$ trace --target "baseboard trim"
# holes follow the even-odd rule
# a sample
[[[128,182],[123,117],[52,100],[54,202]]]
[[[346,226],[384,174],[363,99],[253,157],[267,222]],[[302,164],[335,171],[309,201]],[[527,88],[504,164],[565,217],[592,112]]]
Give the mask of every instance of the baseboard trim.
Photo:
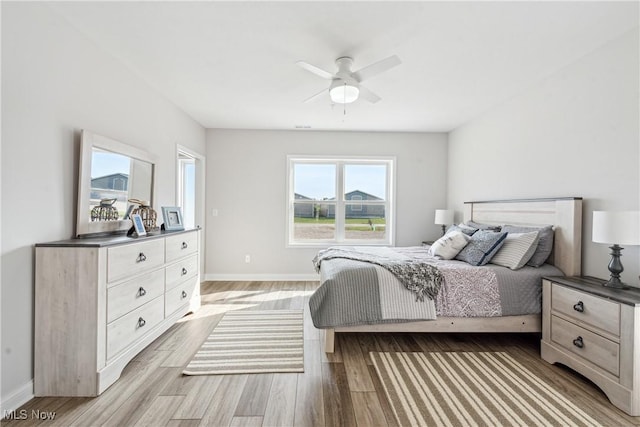
[[[6,398],[2,397],[2,401],[0,405],[0,412],[3,416],[8,413],[16,410],[29,401],[35,397],[34,392],[34,384],[32,379],[30,381],[18,389],[13,392]]]
[[[204,274],[204,281],[319,281],[319,275],[317,274]]]

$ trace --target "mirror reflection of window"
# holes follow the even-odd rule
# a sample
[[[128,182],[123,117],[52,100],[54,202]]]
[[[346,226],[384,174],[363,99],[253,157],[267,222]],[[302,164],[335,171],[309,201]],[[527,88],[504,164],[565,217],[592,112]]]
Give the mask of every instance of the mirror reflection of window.
[[[118,211],[118,218],[122,218],[127,208],[128,192],[127,188],[129,179],[131,160],[129,157],[119,154],[99,149],[94,147],[92,152],[91,173],[91,181],[90,210],[96,206],[99,206],[102,199],[117,199],[113,205]]]
[[[118,219],[123,219],[127,211],[129,199],[151,200],[152,173],[153,169],[151,163],[131,158],[124,155],[93,147],[91,166],[91,187],[89,209],[89,214],[94,207],[99,206],[102,199],[115,199],[113,206],[118,210]]]

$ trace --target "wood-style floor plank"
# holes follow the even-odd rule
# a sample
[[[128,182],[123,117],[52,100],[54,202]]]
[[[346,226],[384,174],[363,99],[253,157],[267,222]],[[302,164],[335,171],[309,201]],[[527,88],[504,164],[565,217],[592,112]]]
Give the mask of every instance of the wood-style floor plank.
[[[165,426],[170,420],[173,413],[184,398],[184,396],[156,396],[149,406],[147,410],[142,414],[134,425],[136,427],[152,427]],[[132,425],[128,423],[121,424],[122,425]]]
[[[124,370],[120,379],[98,398],[43,397],[34,399],[17,410],[56,412],[53,422],[34,419],[2,421],[2,427],[61,426],[149,425],[175,427],[192,427],[199,425],[227,427],[232,426],[369,426],[378,425],[398,427],[393,411],[369,357],[370,351],[505,351],[528,369],[566,396],[604,426],[640,426],[640,417],[630,417],[612,405],[601,391],[588,380],[567,368],[548,364],[540,358],[540,336],[533,334],[336,334],[336,353],[326,355],[322,349],[322,333],[313,327],[308,307],[309,296],[317,286],[317,282],[220,282],[203,282],[201,289],[203,307],[197,312],[186,316],[135,357]],[[180,373],[226,312],[234,310],[273,310],[278,309],[304,309],[305,374],[286,373],[210,376],[186,376]]]

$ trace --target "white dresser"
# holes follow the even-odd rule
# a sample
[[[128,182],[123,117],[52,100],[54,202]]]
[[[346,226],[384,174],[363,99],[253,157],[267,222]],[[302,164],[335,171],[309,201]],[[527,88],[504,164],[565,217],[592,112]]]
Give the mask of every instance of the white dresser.
[[[34,390],[36,396],[95,396],[100,394],[120,377],[122,370],[133,357],[187,313],[200,307],[199,245],[200,233],[198,229],[179,232],[165,232],[161,234],[137,238],[119,237],[74,239],[36,245],[35,301]]]
[[[640,289],[620,290],[602,287],[603,280],[587,277],[551,277],[543,280],[543,332],[541,344],[541,357],[549,363],[561,363],[580,373],[599,386],[613,404],[628,414],[635,416],[640,415],[640,318]]]

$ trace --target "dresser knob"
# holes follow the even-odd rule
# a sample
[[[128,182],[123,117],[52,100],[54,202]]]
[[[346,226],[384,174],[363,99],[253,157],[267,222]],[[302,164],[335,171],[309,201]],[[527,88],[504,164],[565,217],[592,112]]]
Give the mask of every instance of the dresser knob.
[[[137,262],[142,262],[146,261],[147,257],[146,256],[143,252],[140,252],[138,258],[137,256]]]
[[[186,268],[182,268],[182,275],[186,275],[188,272]]]
[[[146,322],[141,316],[138,320],[138,327],[142,327],[145,326]]]
[[[573,340],[573,345],[579,348],[583,348],[584,346],[583,338],[580,336],[577,337],[577,338]]]
[[[188,244],[186,242],[182,242],[182,249],[184,249],[188,248]]]
[[[184,291],[182,291],[182,298],[186,298],[187,297],[187,293]]]
[[[573,309],[576,311],[580,312],[584,312],[584,303],[581,301],[577,302],[579,303],[574,304]]]
[[[139,296],[145,296],[147,292],[143,287],[140,287],[138,292]]]

